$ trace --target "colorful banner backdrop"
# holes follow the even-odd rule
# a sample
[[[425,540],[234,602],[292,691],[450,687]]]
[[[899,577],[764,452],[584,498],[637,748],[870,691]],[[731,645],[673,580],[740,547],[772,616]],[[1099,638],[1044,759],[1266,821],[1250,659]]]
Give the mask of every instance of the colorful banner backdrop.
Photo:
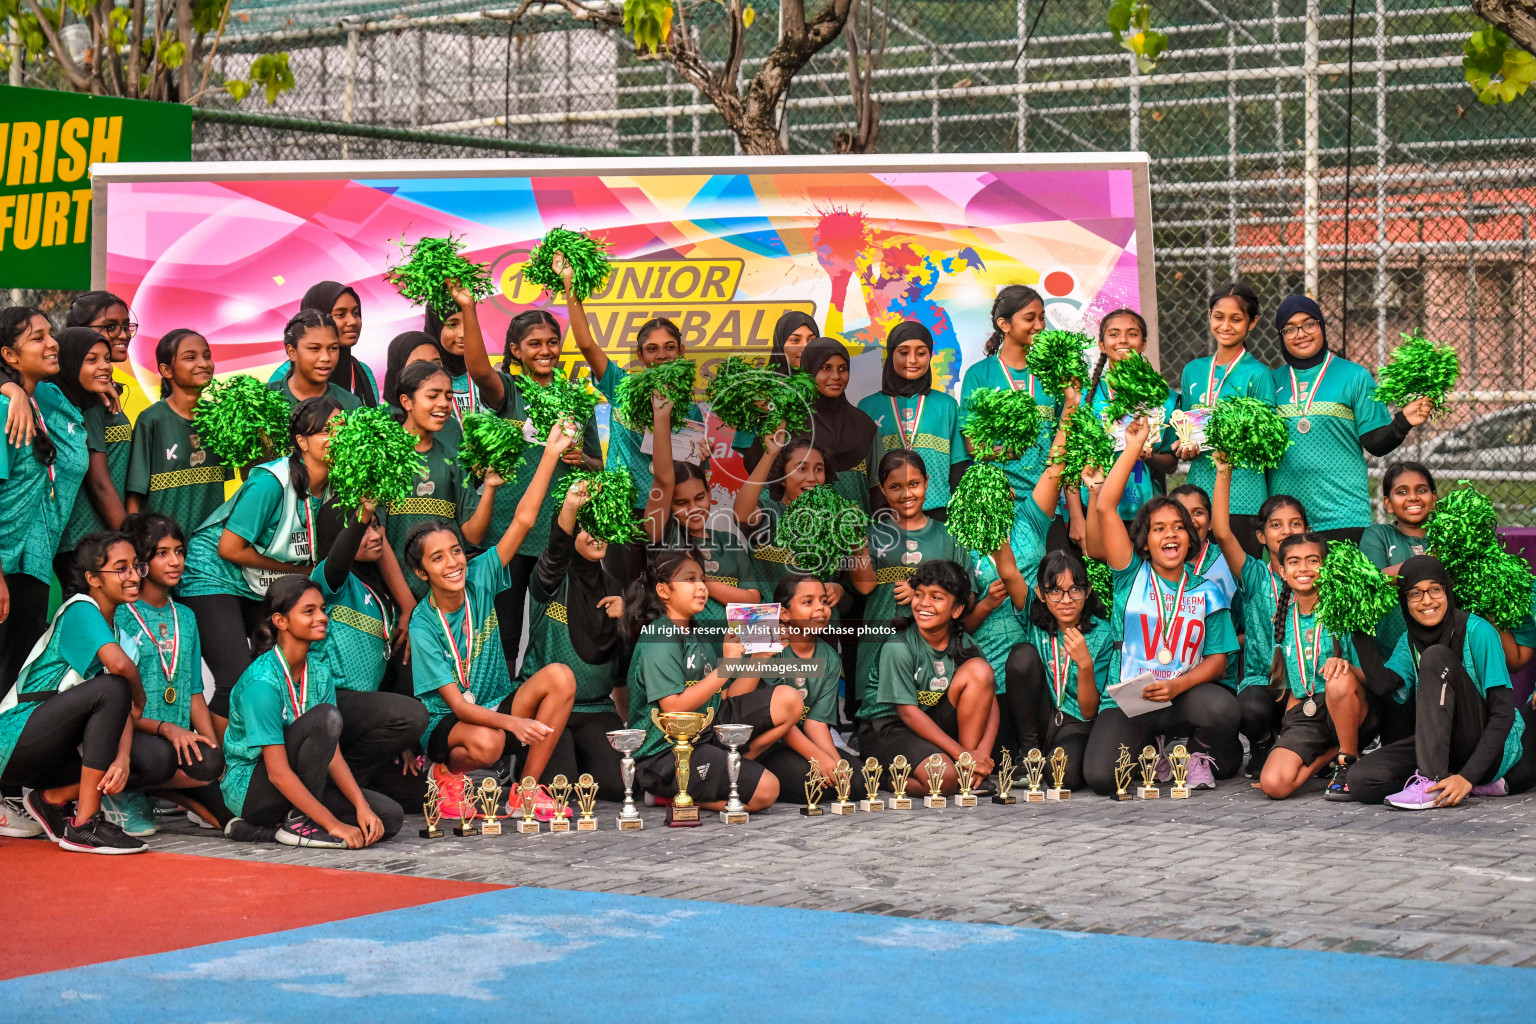
[[[92,190],[88,171],[91,164],[125,161],[186,161],[190,159],[191,108],[184,105],[107,98],[74,93],[0,86],[0,205],[0,285],[18,288],[84,289],[90,287]]]

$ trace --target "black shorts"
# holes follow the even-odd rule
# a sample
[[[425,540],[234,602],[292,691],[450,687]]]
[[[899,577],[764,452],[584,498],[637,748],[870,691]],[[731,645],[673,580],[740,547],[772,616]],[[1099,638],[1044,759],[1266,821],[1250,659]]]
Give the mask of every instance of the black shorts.
[[[723,724],[750,724],[753,728],[752,737],[755,738],[772,729],[771,701],[775,685],[760,685],[745,694],[723,698],[715,720]],[[705,733],[706,740],[714,737],[712,728]]]
[[[1287,749],[1297,754],[1304,764],[1308,764],[1338,745],[1337,735],[1323,696],[1320,692],[1312,698],[1317,702],[1317,713],[1309,717],[1304,712],[1305,700],[1299,701],[1284,712],[1275,744],[1276,749]],[[1359,738],[1362,746],[1376,732],[1377,714],[1368,702],[1367,715],[1359,730]]]
[[[449,737],[453,727],[461,721],[451,711],[441,719],[436,727],[432,730],[427,747],[427,758],[434,763],[447,764],[449,751]],[[500,714],[509,714],[513,698],[510,695],[494,709]],[[509,732],[504,750],[509,750],[512,746],[521,743]]]
[[[865,757],[874,756],[887,768],[897,755],[902,755],[914,769],[934,754],[944,754],[937,746],[920,737],[897,716],[886,716],[880,718],[860,720],[858,727],[859,750]],[[958,715],[954,704],[949,699],[941,699],[934,706],[922,708],[945,734],[958,741]]]

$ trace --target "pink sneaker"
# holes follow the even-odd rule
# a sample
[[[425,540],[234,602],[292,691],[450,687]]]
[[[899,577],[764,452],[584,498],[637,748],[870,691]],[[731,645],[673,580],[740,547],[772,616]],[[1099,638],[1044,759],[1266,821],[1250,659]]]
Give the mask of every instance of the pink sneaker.
[[[1473,787],[1470,795],[1478,797],[1503,797],[1508,795],[1508,787],[1505,779],[1501,778],[1490,783]]]
[[[1208,754],[1196,751],[1190,753],[1190,757],[1187,774],[1187,780],[1190,790],[1212,790],[1217,789],[1213,771],[1214,761]]]
[[[451,772],[445,764],[433,764],[430,777],[437,783],[440,800],[439,809],[442,817],[449,818],[462,819],[465,799],[465,786],[466,780],[464,774]]]
[[[555,817],[555,802],[545,786],[541,785],[534,791],[535,799],[533,806],[535,818],[541,822],[546,822]],[[568,819],[574,815],[571,808],[568,804],[564,809],[563,816]]]
[[[1430,792],[1430,787],[1436,784],[1436,780],[1428,779],[1416,771],[1402,791],[1386,797],[1384,803],[1397,809],[1420,810],[1435,808],[1436,804],[1437,794]]]

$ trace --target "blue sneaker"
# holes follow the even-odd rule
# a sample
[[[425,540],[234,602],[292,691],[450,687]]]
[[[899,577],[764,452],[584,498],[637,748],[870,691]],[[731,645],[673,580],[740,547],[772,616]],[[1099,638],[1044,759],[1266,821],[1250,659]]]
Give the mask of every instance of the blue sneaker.
[[[154,835],[159,831],[149,798],[143,794],[124,793],[116,796],[105,796],[102,800],[102,812],[107,821],[121,829],[128,836],[142,838]]]

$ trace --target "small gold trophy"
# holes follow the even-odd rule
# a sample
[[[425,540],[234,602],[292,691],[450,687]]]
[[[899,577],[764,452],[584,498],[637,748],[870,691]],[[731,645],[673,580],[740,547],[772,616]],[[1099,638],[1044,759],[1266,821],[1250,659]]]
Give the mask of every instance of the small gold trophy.
[[[567,777],[563,775],[556,775],[548,788],[555,804],[549,830],[553,833],[569,833],[572,829],[568,815],[570,810],[569,806],[572,787]]]
[[[941,793],[944,771],[944,760],[941,754],[934,753],[924,763],[924,770],[929,788],[929,794],[923,798],[923,804],[925,808],[940,809],[947,807],[947,800]]]
[[[883,770],[877,758],[869,757],[865,761],[861,771],[867,794],[866,799],[859,801],[859,809],[866,812],[879,812],[885,810],[885,802],[878,797],[879,785]]]
[[[913,766],[908,763],[904,755],[897,755],[890,764],[889,771],[892,787],[893,796],[890,802],[890,810],[910,810],[913,802],[907,792],[907,786],[909,778],[913,770]]]
[[[977,807],[977,797],[973,790],[975,774],[975,758],[969,751],[964,751],[955,762],[957,778],[958,791],[955,797],[955,803],[957,807]]]
[[[1070,799],[1071,792],[1064,787],[1065,775],[1067,764],[1067,755],[1063,747],[1057,746],[1049,759],[1053,778],[1053,787],[1046,791],[1046,800],[1051,801],[1064,801]]]
[[[835,815],[850,815],[856,812],[858,806],[849,799],[853,774],[853,770],[847,759],[840,759],[834,767],[833,776],[833,783],[837,799],[830,807],[831,813]]]
[[[996,768],[997,791],[990,801],[995,804],[1012,805],[1016,803],[1016,798],[1012,796],[1011,791],[1014,779],[1015,767],[1011,751],[1005,747],[1001,749],[1001,757]]]
[[[533,776],[525,776],[521,781],[518,788],[520,804],[522,814],[516,829],[519,835],[537,835],[540,831],[540,823],[534,814],[535,792],[538,784]]]
[[[498,815],[502,808],[501,801],[502,789],[495,779],[488,777],[481,782],[479,789],[479,799],[483,822],[481,830],[485,836],[500,836],[503,830]]]
[[[1131,795],[1127,790],[1131,780],[1134,769],[1134,765],[1127,746],[1121,743],[1113,771],[1117,788],[1115,798],[1118,802],[1132,799]]]
[[[1137,788],[1136,795],[1138,799],[1157,799],[1161,796],[1159,788],[1155,784],[1155,775],[1158,756],[1156,749],[1150,745],[1146,745],[1137,759],[1142,773],[1142,785]]]
[[[650,712],[653,724],[674,742],[676,793],[668,810],[665,824],[669,827],[697,827],[702,824],[699,809],[686,789],[691,775],[692,740],[709,726],[714,719],[715,709],[711,707],[706,713],[690,712],[662,712],[653,707]]]
[[[441,815],[440,802],[441,798],[438,783],[429,775],[423,805],[423,812],[427,827],[419,831],[419,837],[426,839],[440,839],[445,835],[440,827]]]
[[[598,791],[598,786],[591,774],[585,773],[578,778],[575,788],[580,815],[576,823],[576,829],[580,832],[597,831],[597,824],[594,815]]]
[[[480,829],[474,824],[478,811],[477,802],[477,794],[472,784],[466,779],[465,787],[459,802],[461,810],[460,825],[455,827],[451,830],[456,837],[472,837],[480,835]]]
[[[1188,750],[1183,744],[1177,744],[1169,756],[1173,778],[1173,784],[1170,790],[1170,799],[1188,799],[1190,794],[1187,783],[1187,779],[1190,757]]]
[[[1024,760],[1024,768],[1028,786],[1026,802],[1044,802],[1045,796],[1040,786],[1045,765],[1045,759],[1039,748],[1030,748]]]
[[[820,770],[819,763],[811,762],[804,786],[807,802],[807,806],[800,808],[801,815],[809,817],[823,816],[824,812],[818,805],[824,792],[826,781]]]

